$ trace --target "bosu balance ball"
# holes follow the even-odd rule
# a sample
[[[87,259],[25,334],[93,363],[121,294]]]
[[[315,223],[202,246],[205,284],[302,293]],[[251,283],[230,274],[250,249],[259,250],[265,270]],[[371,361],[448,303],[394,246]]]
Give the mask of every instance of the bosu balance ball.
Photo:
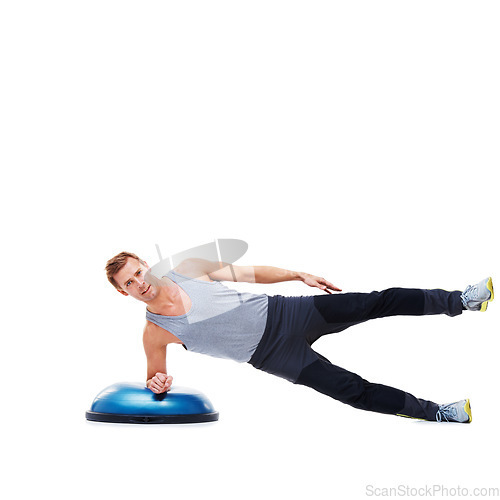
[[[103,422],[143,424],[148,423],[192,423],[209,422],[218,420],[219,414],[214,409],[208,398],[201,392],[185,387],[172,387],[170,391],[160,394],[155,394],[142,383],[116,383],[106,388],[97,395],[92,404],[90,410],[86,412],[86,419],[92,421]]]

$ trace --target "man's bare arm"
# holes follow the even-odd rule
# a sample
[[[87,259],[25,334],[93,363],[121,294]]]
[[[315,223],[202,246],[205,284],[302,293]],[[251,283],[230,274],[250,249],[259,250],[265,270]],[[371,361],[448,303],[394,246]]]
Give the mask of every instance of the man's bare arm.
[[[146,385],[151,391],[158,394],[170,390],[173,378],[167,375],[166,360],[166,351],[167,345],[162,339],[157,326],[148,322],[144,330],[143,339],[144,348],[147,359],[147,380]]]
[[[251,266],[253,271],[253,275],[254,281],[252,282],[265,284],[268,283],[274,283],[290,281],[303,281],[305,273],[283,269],[271,266]]]
[[[315,276],[304,272],[299,272],[268,266],[253,266],[255,279],[255,283],[273,283],[299,280],[310,286],[319,288],[331,294],[330,290],[341,291],[341,289],[335,286],[324,278]]]
[[[322,277],[318,277],[307,273],[288,270],[271,266],[236,266],[223,262],[214,262],[201,259],[196,259],[198,264],[203,267],[204,271],[211,279],[219,281],[225,281],[257,283],[265,284],[292,281],[302,281],[309,286],[319,288],[329,293],[332,291],[342,291],[337,287]]]

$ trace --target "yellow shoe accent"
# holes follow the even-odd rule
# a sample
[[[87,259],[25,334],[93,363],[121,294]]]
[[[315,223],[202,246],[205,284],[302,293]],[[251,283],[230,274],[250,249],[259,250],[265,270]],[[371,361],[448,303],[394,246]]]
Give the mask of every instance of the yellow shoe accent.
[[[471,408],[470,404],[470,400],[468,399],[467,398],[466,403],[464,409],[467,414],[469,417],[468,423],[471,423],[472,421]]]
[[[489,300],[490,301],[492,301],[494,298],[494,291],[493,287],[492,278],[490,277],[487,283],[487,287],[490,292],[491,292],[491,296]]]
[[[487,287],[490,292],[490,299],[489,299],[481,304],[481,308],[480,311],[482,312],[486,311],[486,310],[488,306],[488,302],[491,302],[494,298],[494,291],[493,287],[492,278],[490,277],[487,283]]]

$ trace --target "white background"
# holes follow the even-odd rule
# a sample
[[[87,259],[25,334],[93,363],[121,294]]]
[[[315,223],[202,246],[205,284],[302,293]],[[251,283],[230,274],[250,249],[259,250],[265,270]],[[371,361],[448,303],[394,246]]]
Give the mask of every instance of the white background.
[[[360,411],[247,366],[171,348],[167,364],[176,384],[203,390],[221,415],[218,423],[186,426],[129,426],[86,422],[84,415],[98,391],[117,381],[145,381],[146,367],[141,338],[145,307],[114,292],[103,271],[106,260],[123,249],[137,253],[153,265],[157,260],[155,242],[165,255],[220,238],[240,238],[250,243],[241,265],[270,265],[323,276],[347,292],[378,290],[392,286],[461,289],[490,275],[498,281],[498,188],[500,92],[498,2],[449,1],[156,1],[20,1],[3,3],[0,12],[2,215],[2,456],[6,459],[1,486],[13,498],[227,499],[364,498],[368,487],[500,487],[490,452],[498,449],[498,304],[493,303],[485,314],[465,313],[460,317],[392,318],[371,322],[321,340],[314,346],[332,361],[372,381],[392,385],[443,404],[470,396],[475,420],[471,425],[434,424]],[[299,282],[280,284],[238,284],[239,290],[296,296],[322,293]]]

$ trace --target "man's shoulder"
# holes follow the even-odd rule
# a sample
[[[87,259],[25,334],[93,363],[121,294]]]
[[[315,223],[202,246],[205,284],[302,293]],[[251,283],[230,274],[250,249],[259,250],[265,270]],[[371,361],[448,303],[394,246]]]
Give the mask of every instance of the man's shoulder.
[[[177,337],[170,332],[159,326],[147,320],[143,332],[143,343],[149,345],[165,345],[171,343],[182,343]]]
[[[162,331],[164,329],[162,328],[156,324],[148,320],[146,320],[144,328],[144,332]]]
[[[143,330],[143,338],[152,340],[163,332],[164,332],[164,329],[163,329],[157,325],[148,320],[147,320]]]

